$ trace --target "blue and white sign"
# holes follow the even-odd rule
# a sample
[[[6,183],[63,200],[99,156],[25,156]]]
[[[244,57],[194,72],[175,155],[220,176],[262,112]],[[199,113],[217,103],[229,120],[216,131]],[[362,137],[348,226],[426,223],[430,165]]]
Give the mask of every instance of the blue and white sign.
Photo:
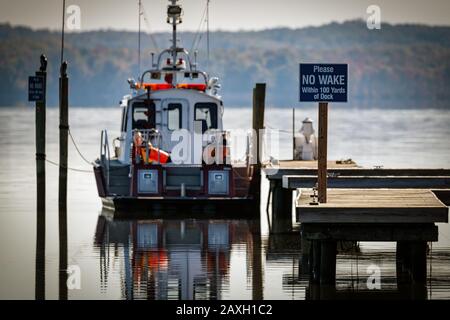
[[[300,64],[300,95],[299,97],[301,102],[347,102],[348,84],[348,64]]]
[[[29,77],[28,96],[28,100],[31,101],[37,101],[41,102],[45,100],[45,84],[44,77],[38,76],[31,76]]]

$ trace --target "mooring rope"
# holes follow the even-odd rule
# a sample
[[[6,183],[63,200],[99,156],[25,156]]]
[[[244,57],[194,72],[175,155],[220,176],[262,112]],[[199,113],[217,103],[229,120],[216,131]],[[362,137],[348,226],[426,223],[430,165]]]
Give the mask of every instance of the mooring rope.
[[[51,160],[45,159],[46,162],[55,166],[64,168],[71,171],[83,173],[91,173],[93,172],[91,168],[91,170],[80,169],[78,168],[74,168],[67,166],[63,166],[57,162]],[[77,152],[84,161],[90,165],[94,165],[94,163],[87,160],[83,154],[81,152],[73,137],[69,128],[67,127],[69,135],[74,146],[77,151]]]
[[[71,141],[80,157],[84,161],[88,164],[92,166],[96,166],[96,164],[92,161],[86,160],[88,159],[84,156],[75,140],[69,128],[68,131],[69,136],[71,139]],[[93,173],[92,168],[91,170],[87,170],[75,168],[67,167],[62,166],[62,167],[75,172],[88,173]],[[60,166],[60,164],[54,161],[48,160],[46,161],[51,164],[56,166]],[[122,168],[110,168],[109,172],[119,171],[124,169]]]
[[[71,132],[69,128],[68,132],[72,142],[77,152],[80,156],[86,163],[90,165],[94,165],[94,163],[86,159],[86,158],[81,152],[73,137]]]
[[[45,159],[46,162],[55,166],[64,168],[71,171],[83,173],[90,173],[94,172],[92,170],[88,170],[76,168],[74,168],[67,166],[63,166],[61,165],[57,162],[51,160]],[[81,152],[73,137],[71,133],[70,128],[67,127],[69,135],[74,146],[77,151],[77,152],[84,161],[90,165],[94,165],[94,163],[87,160],[86,158]]]
[[[266,124],[265,127],[272,130],[276,130],[282,133],[284,133],[292,135],[292,130],[287,130],[276,128],[275,128],[269,124]]]
[[[58,167],[62,167],[68,170],[76,172],[85,173],[91,173],[94,171],[90,170],[85,170],[76,168],[72,168],[67,166],[62,166],[58,163],[47,159],[44,161],[48,162],[48,163]]]

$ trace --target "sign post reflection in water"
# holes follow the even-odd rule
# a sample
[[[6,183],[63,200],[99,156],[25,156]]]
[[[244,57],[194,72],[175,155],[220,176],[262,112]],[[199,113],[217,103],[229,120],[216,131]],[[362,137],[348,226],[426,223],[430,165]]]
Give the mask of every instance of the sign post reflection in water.
[[[45,168],[46,155],[45,144],[46,122],[46,77],[47,59],[44,54],[40,56],[40,70],[36,72],[36,77],[43,79],[44,90],[43,95],[36,101],[35,112],[36,147],[36,173],[37,183],[36,187],[37,193],[36,243],[35,289],[35,296],[36,300],[45,300],[45,232],[46,216],[45,191],[46,187]]]

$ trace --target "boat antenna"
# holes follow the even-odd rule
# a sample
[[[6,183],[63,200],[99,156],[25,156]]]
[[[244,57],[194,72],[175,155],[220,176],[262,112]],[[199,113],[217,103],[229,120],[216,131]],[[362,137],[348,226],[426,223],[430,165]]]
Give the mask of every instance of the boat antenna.
[[[65,27],[65,16],[66,2],[67,1],[63,0],[63,4],[62,21],[62,25],[61,42],[61,53],[60,64],[62,65],[64,58],[64,45]]]
[[[141,13],[142,15],[141,10],[142,5],[141,0],[139,0],[138,11],[138,79],[140,78],[141,74]]]
[[[207,39],[207,66],[209,70],[210,56],[210,42],[209,25],[209,6],[210,0],[207,0],[206,16],[207,22],[207,33],[206,31]]]
[[[173,44],[172,42],[172,47],[173,53],[172,51],[173,57],[173,62],[175,65],[177,55],[176,52],[177,42],[176,27],[177,25],[175,17],[173,20],[172,18],[173,36],[173,40],[172,38]],[[172,6],[176,5],[177,0],[172,0]]]
[[[177,4],[178,0],[169,0],[170,4],[168,7],[167,15],[167,23],[171,24],[172,26],[172,46],[170,50],[172,54],[172,62],[175,69],[176,64],[177,54],[179,49],[177,47],[177,36],[176,31],[177,25],[182,23],[182,17],[181,17],[183,12],[181,6]],[[174,73],[174,80],[176,83],[176,73]]]
[[[181,23],[182,22],[181,17],[182,11],[181,6],[177,5],[178,0],[169,0],[171,4],[168,7],[168,15],[167,22],[172,25],[172,49],[171,47],[173,63],[175,63],[177,56],[177,36],[176,32],[177,24]]]

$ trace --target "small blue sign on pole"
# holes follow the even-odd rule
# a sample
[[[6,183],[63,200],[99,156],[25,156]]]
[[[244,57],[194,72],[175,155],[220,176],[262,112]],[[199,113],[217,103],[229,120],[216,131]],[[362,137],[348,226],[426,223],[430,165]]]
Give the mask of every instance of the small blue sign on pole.
[[[300,94],[299,98],[301,102],[347,102],[348,98],[348,64],[300,64]]]
[[[28,100],[31,102],[43,102],[45,99],[45,84],[44,77],[40,76],[30,76],[29,78],[28,93]]]

